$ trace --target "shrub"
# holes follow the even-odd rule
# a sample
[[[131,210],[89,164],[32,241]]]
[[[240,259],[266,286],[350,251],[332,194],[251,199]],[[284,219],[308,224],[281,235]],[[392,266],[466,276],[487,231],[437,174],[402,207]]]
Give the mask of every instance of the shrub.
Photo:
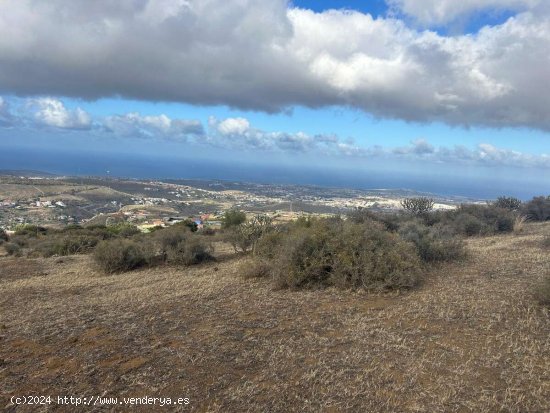
[[[175,227],[180,226],[186,227],[190,229],[191,232],[195,232],[198,230],[198,226],[196,222],[190,219],[186,219],[182,221],[175,224],[174,225]]]
[[[137,234],[141,232],[137,227],[131,224],[124,222],[106,226],[106,230],[112,234],[117,235],[123,237],[130,237]]]
[[[240,250],[245,253],[251,248],[254,255],[256,251],[256,246],[260,238],[265,234],[271,232],[274,228],[271,218],[264,215],[257,215],[252,219],[237,226],[233,226],[229,231],[227,231],[225,239],[231,244],[236,252]]]
[[[550,235],[546,235],[543,239],[541,243],[541,247],[545,249],[549,249],[550,251]]]
[[[162,254],[167,254],[168,250],[176,248],[178,244],[186,239],[190,232],[186,227],[178,226],[180,227],[175,226],[161,230],[155,231],[152,235],[152,239],[154,243],[158,246]]]
[[[33,250],[45,257],[49,257],[55,255],[59,255],[63,256],[86,253],[91,251],[99,243],[100,239],[96,237],[83,235],[72,235],[70,236],[66,236],[59,238],[46,239],[34,246]]]
[[[466,256],[464,242],[460,239],[453,235],[453,229],[446,227],[439,227],[429,228],[418,223],[412,222],[402,228],[399,233],[403,239],[412,242],[415,246],[420,257],[425,262],[446,262],[458,260]]]
[[[542,282],[538,285],[536,290],[535,291],[535,296],[538,301],[541,305],[550,306],[550,275],[547,275]]]
[[[14,235],[10,237],[10,241],[15,244],[16,244],[21,247],[25,247],[29,245],[29,237],[28,237],[24,235]]]
[[[253,259],[255,260],[245,261],[240,267],[240,272],[244,279],[261,278],[265,278],[269,277],[271,268],[269,263],[265,260],[261,259]]]
[[[7,233],[4,229],[0,228],[0,241],[8,241],[8,237]]]
[[[167,261],[171,263],[185,265],[193,265],[212,260],[212,247],[204,242],[203,240],[195,236],[188,236],[180,241],[173,247],[169,248],[167,252]]]
[[[8,255],[15,256],[20,256],[22,255],[21,248],[18,244],[10,242],[7,242],[3,244],[5,250]]]
[[[146,265],[151,258],[145,249],[134,241],[123,239],[113,239],[115,240],[104,241],[98,244],[94,251],[93,256],[94,261],[102,271],[109,274],[125,272]]]
[[[421,215],[426,213],[432,210],[434,206],[434,200],[430,198],[424,197],[418,197],[416,198],[406,198],[401,201],[401,205],[406,211],[415,215]]]
[[[34,237],[36,237],[40,234],[44,234],[48,232],[46,228],[39,226],[28,224],[24,224],[17,226],[15,230],[15,235]]]
[[[543,221],[550,220],[550,197],[538,196],[540,197],[535,197],[524,205],[523,212],[529,220],[534,221]]]
[[[305,288],[335,286],[342,288],[386,289],[391,288],[409,288],[416,284],[420,268],[420,263],[412,245],[400,239],[398,235],[388,232],[382,224],[371,221],[361,224],[335,219],[321,219],[312,221],[309,227],[295,225],[288,228],[284,233],[275,235],[271,234],[262,236],[258,244],[258,257],[266,261],[261,268],[267,268],[276,286],[282,288]],[[265,238],[272,248],[263,248]]]
[[[222,218],[222,228],[229,228],[241,225],[246,221],[246,215],[244,212],[234,209],[230,209],[225,212]]]
[[[495,207],[509,210],[514,211],[516,211],[520,209],[522,205],[522,202],[518,198],[502,196],[497,198],[497,199],[493,204]]]
[[[460,232],[466,235],[469,235],[464,227],[462,227],[464,217],[460,216],[466,214],[477,219],[482,225],[481,230],[481,234],[486,234],[512,232],[517,214],[510,210],[497,207],[493,205],[462,204],[455,212],[454,220],[454,224]]]
[[[455,217],[455,227],[459,233],[468,236],[475,236],[481,234],[484,226],[483,222],[475,216],[468,213],[461,213]]]

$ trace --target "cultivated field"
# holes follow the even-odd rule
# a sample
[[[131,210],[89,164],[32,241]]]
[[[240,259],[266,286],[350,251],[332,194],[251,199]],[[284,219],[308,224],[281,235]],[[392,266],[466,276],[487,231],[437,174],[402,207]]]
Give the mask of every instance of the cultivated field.
[[[532,298],[533,289],[550,270],[550,253],[540,245],[544,234],[550,233],[549,224],[529,224],[521,234],[468,239],[469,260],[434,268],[420,287],[404,294],[376,295],[335,290],[303,291],[273,290],[269,281],[242,279],[240,272],[247,258],[220,257],[220,261],[187,268],[159,267],[105,277],[94,270],[89,256],[37,259],[0,257],[0,409],[21,412],[40,410],[29,406],[9,405],[10,395],[92,396],[115,397],[151,396],[188,397],[191,403],[185,407],[79,407],[84,411],[125,411],[272,412],[308,411],[315,412],[545,412],[550,411],[550,313]],[[51,406],[41,410],[72,411],[76,408]]]

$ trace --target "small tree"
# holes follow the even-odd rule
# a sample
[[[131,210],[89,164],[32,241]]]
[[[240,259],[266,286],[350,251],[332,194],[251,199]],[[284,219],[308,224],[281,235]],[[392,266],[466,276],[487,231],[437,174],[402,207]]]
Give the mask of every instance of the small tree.
[[[434,200],[430,198],[424,197],[418,197],[416,198],[406,198],[401,201],[401,205],[406,211],[415,215],[421,215],[426,213],[430,211],[434,208]]]
[[[231,232],[229,240],[232,244],[236,252],[239,249],[245,253],[250,247],[255,255],[256,246],[260,238],[265,234],[269,232],[273,229],[273,223],[271,218],[265,215],[258,215],[250,220],[234,227]]]
[[[222,228],[229,228],[238,226],[242,224],[246,221],[246,214],[243,212],[236,209],[230,209],[225,212],[222,221]]]
[[[504,209],[515,211],[520,209],[522,205],[522,202],[518,198],[502,196],[497,198],[497,199],[493,204],[493,206]]]

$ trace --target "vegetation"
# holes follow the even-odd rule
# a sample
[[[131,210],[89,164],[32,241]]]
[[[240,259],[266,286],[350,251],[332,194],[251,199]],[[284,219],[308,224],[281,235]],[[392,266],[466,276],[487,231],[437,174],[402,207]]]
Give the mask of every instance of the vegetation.
[[[8,236],[5,230],[1,228],[0,229],[0,244],[3,241],[8,241]]]
[[[413,246],[395,234],[389,232],[380,224],[373,221],[357,224],[339,219],[320,219],[309,221],[305,226],[303,222],[292,224],[277,233],[269,233],[260,238],[256,256],[261,262],[255,266],[263,276],[267,271],[278,288],[313,288],[331,286],[355,289],[377,289],[410,288],[418,282],[421,265]]]
[[[103,241],[95,248],[93,257],[99,268],[106,273],[120,273],[144,266],[153,266],[167,263],[177,265],[193,265],[213,259],[212,253],[213,249],[211,244],[207,243],[204,238],[193,233],[191,229],[184,225],[177,225],[170,228],[160,230],[128,239],[119,238]]]
[[[540,195],[539,197],[535,197],[530,201],[525,204],[523,208],[523,214],[531,221],[545,221],[550,220],[550,196],[545,197]]]
[[[115,239],[117,240],[104,241],[99,244],[94,251],[93,256],[96,265],[104,272],[110,274],[123,272],[132,270],[147,264],[150,257],[142,246],[135,241],[123,239]]]
[[[244,212],[234,209],[230,209],[224,213],[222,220],[222,228],[226,229],[238,226],[246,222],[246,215]]]
[[[5,250],[8,255],[16,256],[20,256],[22,255],[21,251],[21,247],[17,244],[12,242],[7,242],[3,244],[3,246]]]
[[[517,211],[521,208],[522,204],[521,200],[517,199],[518,198],[502,196],[497,198],[497,199],[493,204],[494,206],[498,208],[507,209],[513,211]]]
[[[430,211],[434,208],[434,200],[430,198],[424,197],[417,197],[415,198],[406,198],[401,201],[401,205],[406,211],[415,215],[421,215],[426,213]]]

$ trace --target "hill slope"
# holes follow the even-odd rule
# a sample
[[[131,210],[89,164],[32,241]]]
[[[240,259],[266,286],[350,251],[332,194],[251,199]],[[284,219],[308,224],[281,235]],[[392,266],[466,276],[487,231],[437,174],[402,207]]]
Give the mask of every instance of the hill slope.
[[[267,282],[243,280],[238,272],[243,258],[184,269],[164,268],[148,269],[115,276],[102,276],[92,270],[88,256],[32,260],[0,257],[0,394],[36,394],[119,397],[151,396],[190,397],[190,407],[169,407],[165,411],[395,411],[408,412],[498,411],[539,412],[550,410],[550,314],[531,298],[532,288],[550,268],[550,256],[539,245],[543,233],[550,231],[549,225],[528,225],[524,234],[472,239],[467,242],[472,256],[465,264],[443,267],[428,276],[424,286],[405,295],[376,296],[332,290],[300,292],[273,291]],[[120,411],[120,407],[95,407],[88,411]],[[34,411],[30,406],[20,406],[17,411]],[[151,406],[143,406],[136,411],[151,411]]]

